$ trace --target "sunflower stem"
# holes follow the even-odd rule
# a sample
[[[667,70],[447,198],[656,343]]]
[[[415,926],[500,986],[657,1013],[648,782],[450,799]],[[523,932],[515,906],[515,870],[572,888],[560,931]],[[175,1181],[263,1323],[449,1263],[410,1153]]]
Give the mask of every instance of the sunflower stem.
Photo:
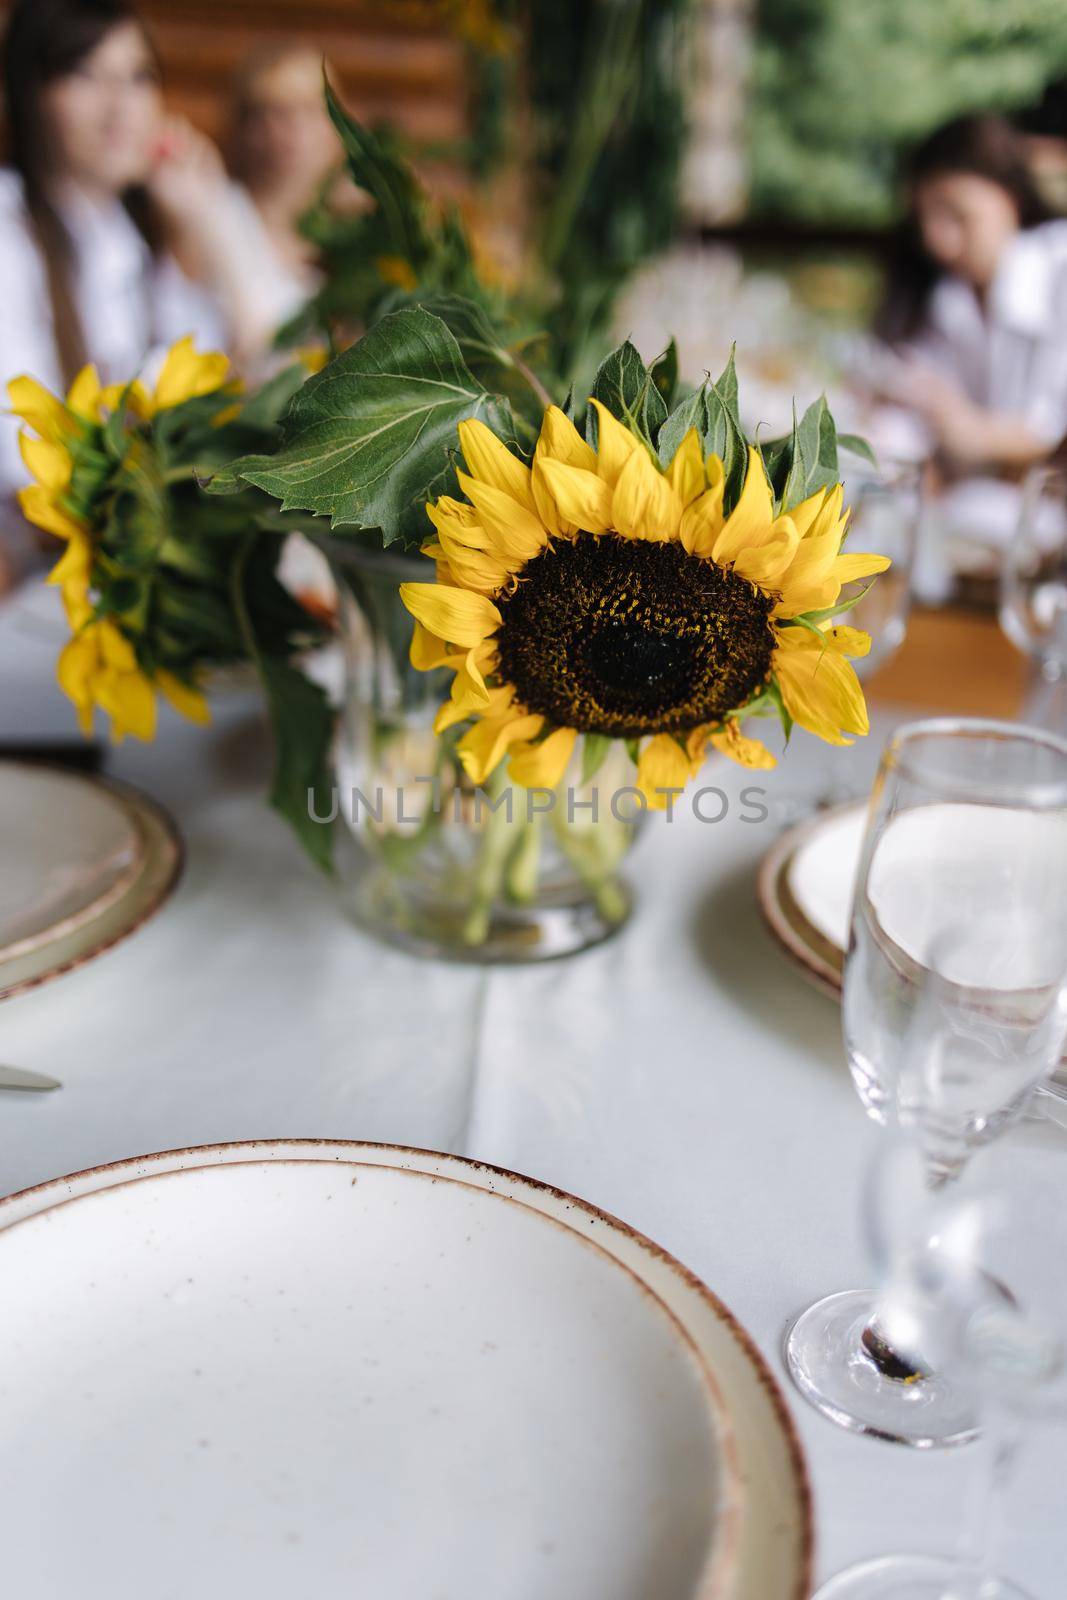
[[[614,875],[614,869],[629,843],[631,824],[601,820],[578,830],[557,811],[554,815],[556,836],[562,851],[581,882],[589,892],[603,918],[612,923],[624,920],[629,904],[626,892]]]
[[[474,877],[472,901],[463,925],[462,939],[470,947],[485,944],[489,934],[494,904],[501,891],[509,853],[513,844],[515,827],[508,805],[498,806],[494,804],[484,830]],[[506,783],[506,766],[502,762],[484,786],[484,792],[491,803],[499,801]]]
[[[508,855],[505,879],[508,896],[516,904],[527,905],[533,902],[537,894],[541,839],[541,818],[538,813],[521,819],[517,826],[519,830],[518,836]]]

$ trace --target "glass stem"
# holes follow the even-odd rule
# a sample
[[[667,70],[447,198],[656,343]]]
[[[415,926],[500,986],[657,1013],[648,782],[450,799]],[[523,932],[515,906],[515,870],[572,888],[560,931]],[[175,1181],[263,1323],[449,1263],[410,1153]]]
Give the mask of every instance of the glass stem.
[[[991,1590],[995,1574],[995,1564],[1003,1526],[1006,1491],[1011,1480],[1020,1445],[1019,1428],[1011,1419],[993,1410],[984,1420],[983,1434],[977,1453],[978,1470],[972,1482],[968,1512],[959,1546],[959,1559],[963,1585],[951,1591],[945,1600],[981,1600]]]

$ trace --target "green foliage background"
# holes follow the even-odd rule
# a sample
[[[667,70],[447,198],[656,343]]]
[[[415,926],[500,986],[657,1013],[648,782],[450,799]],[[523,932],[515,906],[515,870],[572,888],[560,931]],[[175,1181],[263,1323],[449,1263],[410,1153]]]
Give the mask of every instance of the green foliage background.
[[[895,209],[894,176],[899,153],[945,121],[965,111],[1018,109],[1038,101],[1046,85],[1067,73],[1067,7],[1062,0],[759,0],[750,128],[751,208],[756,213],[815,221],[881,224],[891,219]]]

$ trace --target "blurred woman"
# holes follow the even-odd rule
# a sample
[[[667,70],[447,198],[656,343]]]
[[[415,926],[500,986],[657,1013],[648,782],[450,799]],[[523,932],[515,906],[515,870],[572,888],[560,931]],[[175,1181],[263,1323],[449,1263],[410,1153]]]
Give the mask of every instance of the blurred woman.
[[[65,385],[87,360],[96,363],[105,382],[123,380],[152,365],[156,352],[189,332],[203,345],[223,345],[240,358],[264,343],[269,331],[251,288],[256,280],[257,261],[246,257],[222,160],[211,143],[187,124],[164,115],[156,56],[129,0],[14,0],[3,41],[3,76],[10,166],[0,174],[0,384],[25,371],[54,389]],[[14,418],[0,417],[0,491],[4,527],[0,558],[10,572],[32,547],[30,534],[11,514],[14,490],[25,481]]]
[[[268,47],[255,53],[243,67],[236,82],[231,167],[268,240],[275,270],[288,285],[294,311],[317,285],[315,250],[300,233],[298,223],[340,162],[341,150],[324,103],[322,54],[300,43]]]
[[[907,173],[909,219],[901,251],[892,274],[879,330],[895,353],[878,376],[884,395],[917,413],[929,434],[928,442],[950,475],[982,472],[1012,476],[1051,452],[1067,435],[1067,220],[1053,220],[1030,175],[1023,138],[1002,118],[986,115],[960,118],[934,133],[912,154]]]

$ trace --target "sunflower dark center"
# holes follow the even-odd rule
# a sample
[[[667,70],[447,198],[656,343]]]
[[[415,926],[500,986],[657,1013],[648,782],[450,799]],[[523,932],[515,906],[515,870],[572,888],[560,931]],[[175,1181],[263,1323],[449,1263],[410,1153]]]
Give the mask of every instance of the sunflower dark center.
[[[501,677],[512,683],[525,707],[562,725],[619,738],[636,738],[651,732],[683,733],[744,703],[769,675],[774,642],[769,620],[774,601],[744,580],[706,560],[687,555],[682,545],[579,534],[573,541],[560,541],[527,564],[513,593],[496,599],[503,618],[497,637]]]

